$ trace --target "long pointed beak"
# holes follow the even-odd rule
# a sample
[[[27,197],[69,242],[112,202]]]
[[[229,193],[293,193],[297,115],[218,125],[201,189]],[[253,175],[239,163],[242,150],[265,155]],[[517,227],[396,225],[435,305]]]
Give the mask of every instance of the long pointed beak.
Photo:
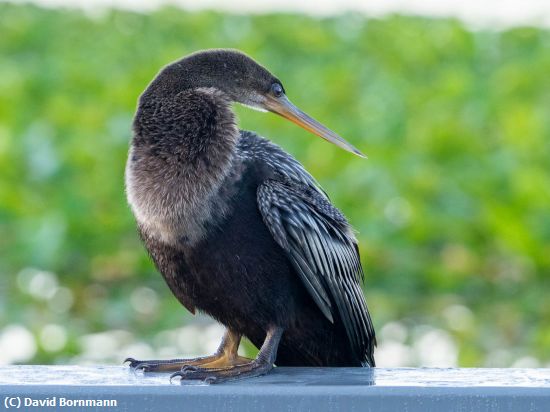
[[[266,97],[265,104],[266,109],[279,115],[291,121],[312,133],[332,143],[347,151],[355,154],[366,159],[366,155],[362,154],[359,150],[345,140],[337,134],[326,127],[302,111],[289,101],[289,99],[284,95],[277,98],[270,96]]]

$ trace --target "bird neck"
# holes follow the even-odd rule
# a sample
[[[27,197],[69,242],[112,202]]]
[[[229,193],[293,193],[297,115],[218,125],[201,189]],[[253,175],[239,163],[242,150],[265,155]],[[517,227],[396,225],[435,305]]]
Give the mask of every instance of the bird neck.
[[[194,168],[223,166],[231,155],[234,150],[239,134],[229,98],[219,90],[212,88],[196,88],[183,91],[174,95],[165,95],[158,97],[141,98],[134,122],[134,137],[132,143],[133,147],[143,149],[151,155],[178,163],[178,167],[186,167],[190,166]]]
[[[200,238],[204,222],[211,218],[216,208],[215,197],[223,183],[234,169],[236,144],[239,134],[229,99],[217,89],[199,88],[184,91],[173,96],[154,98],[142,96],[134,122],[134,133],[126,169],[126,183],[128,200],[139,223],[164,237],[171,242],[183,231],[189,239]]]

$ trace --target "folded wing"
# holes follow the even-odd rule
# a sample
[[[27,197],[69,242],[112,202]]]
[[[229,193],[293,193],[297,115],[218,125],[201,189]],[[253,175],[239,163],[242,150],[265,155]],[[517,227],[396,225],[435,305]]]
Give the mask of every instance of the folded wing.
[[[354,352],[364,364],[374,366],[373,351],[375,343],[375,334],[360,283],[363,276],[356,240],[350,227],[345,218],[328,200],[321,192],[308,185],[289,180],[268,180],[260,185],[257,195],[258,205],[264,221],[275,240],[287,253],[289,258],[307,290],[323,314],[332,322],[342,321]]]

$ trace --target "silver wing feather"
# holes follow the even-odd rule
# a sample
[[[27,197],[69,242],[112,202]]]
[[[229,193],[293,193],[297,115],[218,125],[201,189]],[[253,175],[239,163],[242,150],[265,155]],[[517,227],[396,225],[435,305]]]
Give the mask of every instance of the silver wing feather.
[[[287,253],[289,258],[311,296],[324,315],[333,323],[339,318],[344,326],[355,353],[359,355],[363,363],[374,367],[373,350],[375,343],[375,334],[360,283],[363,278],[363,271],[360,262],[356,239],[344,216],[332,205],[321,191],[312,185],[288,179],[270,179],[260,184],[257,194],[258,205],[264,221],[275,240]]]

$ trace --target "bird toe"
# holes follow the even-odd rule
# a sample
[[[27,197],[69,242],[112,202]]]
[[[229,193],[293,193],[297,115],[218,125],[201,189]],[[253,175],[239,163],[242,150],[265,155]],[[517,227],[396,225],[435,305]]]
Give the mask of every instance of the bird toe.
[[[128,361],[128,365],[131,369],[135,369],[135,367],[141,363],[143,363],[142,362],[133,358],[129,357],[123,361],[123,364],[126,364]]]

